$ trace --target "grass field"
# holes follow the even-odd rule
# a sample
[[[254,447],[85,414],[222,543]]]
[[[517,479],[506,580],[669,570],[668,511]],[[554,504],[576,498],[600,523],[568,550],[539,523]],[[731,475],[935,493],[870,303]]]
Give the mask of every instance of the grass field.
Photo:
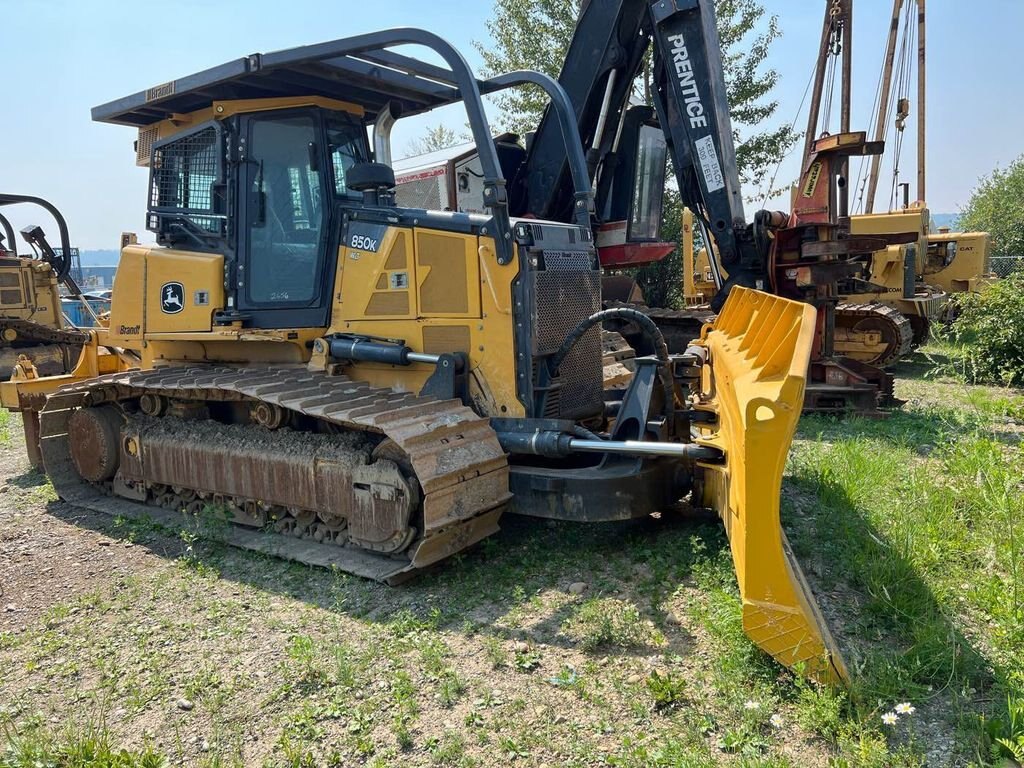
[[[750,645],[740,630],[737,591],[724,533],[715,520],[660,519],[619,526],[589,526],[507,519],[500,535],[408,586],[392,589],[73,510],[57,501],[42,477],[26,472],[14,421],[3,425],[0,501],[0,766],[312,765],[423,766],[803,766],[866,767],[1008,765],[1013,745],[1024,758],[1024,492],[1024,393],[962,384],[928,374],[950,351],[932,346],[899,369],[898,393],[908,404],[883,420],[803,419],[782,490],[784,526],[844,650],[856,682],[848,691],[826,689],[783,670]]]

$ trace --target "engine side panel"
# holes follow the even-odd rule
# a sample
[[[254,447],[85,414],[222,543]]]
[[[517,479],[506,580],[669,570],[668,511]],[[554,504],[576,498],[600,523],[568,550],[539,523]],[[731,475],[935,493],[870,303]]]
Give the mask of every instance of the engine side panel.
[[[213,312],[224,308],[224,257],[219,254],[194,253],[150,245],[131,244],[123,249],[114,284],[111,307],[110,337],[112,342],[138,348],[144,336],[160,333],[199,333],[211,331]]]

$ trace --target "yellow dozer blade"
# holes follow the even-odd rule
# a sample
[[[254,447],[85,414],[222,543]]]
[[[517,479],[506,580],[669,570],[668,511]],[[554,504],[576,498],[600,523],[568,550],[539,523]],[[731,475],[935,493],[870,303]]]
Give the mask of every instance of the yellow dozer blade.
[[[727,530],[741,596],[743,629],[753,642],[787,667],[802,666],[806,674],[824,682],[839,682],[847,679],[846,667],[780,525],[780,491],[785,462],[801,411],[810,354],[815,332],[816,312],[810,305],[735,286],[713,326],[706,326],[697,344],[708,351],[702,385],[704,406],[718,414],[717,424],[702,426],[698,442],[725,452],[724,464],[703,464],[702,505],[718,510]]]

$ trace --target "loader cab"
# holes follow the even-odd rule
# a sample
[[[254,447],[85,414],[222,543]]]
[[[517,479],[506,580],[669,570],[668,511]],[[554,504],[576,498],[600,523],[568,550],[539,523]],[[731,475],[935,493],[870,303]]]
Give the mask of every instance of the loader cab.
[[[197,332],[211,315],[213,328],[322,329],[331,325],[336,268],[349,235],[374,241],[373,233],[397,226],[407,230],[429,224],[435,229],[491,239],[498,267],[518,262],[510,188],[484,112],[481,94],[526,84],[542,87],[555,102],[565,142],[562,156],[572,158],[573,223],[590,236],[593,196],[568,97],[556,81],[539,73],[519,72],[478,81],[453,46],[423,30],[402,29],[334,41],[316,47],[257,54],[94,108],[94,120],[138,126],[137,161],[151,169],[147,227],[171,253],[164,253],[159,289],[160,331]],[[389,134],[395,119],[457,103],[463,105],[479,153],[478,214],[456,214],[395,207],[391,175],[383,186],[349,184],[349,173],[370,163],[391,166]],[[449,69],[390,50],[407,44],[426,47],[445,61]],[[192,269],[203,272],[194,286],[172,274]],[[223,286],[208,287],[213,272],[223,271]],[[145,303],[155,302],[157,294],[147,288]],[[211,258],[190,261],[189,254],[209,254]],[[357,219],[370,225],[353,228]]]

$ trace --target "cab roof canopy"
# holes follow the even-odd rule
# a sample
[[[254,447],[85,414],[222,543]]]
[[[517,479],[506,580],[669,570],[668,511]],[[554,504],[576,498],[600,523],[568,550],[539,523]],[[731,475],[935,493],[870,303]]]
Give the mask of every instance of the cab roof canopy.
[[[478,100],[480,91],[494,90],[475,78],[461,54],[442,38],[421,29],[400,28],[268,53],[256,53],[92,108],[92,117],[95,121],[140,127],[211,106],[214,101],[305,96],[320,96],[360,104],[371,120],[389,102],[397,103],[404,115],[421,112],[466,98]],[[386,49],[405,44],[423,45],[436,51],[449,66],[440,66]]]

